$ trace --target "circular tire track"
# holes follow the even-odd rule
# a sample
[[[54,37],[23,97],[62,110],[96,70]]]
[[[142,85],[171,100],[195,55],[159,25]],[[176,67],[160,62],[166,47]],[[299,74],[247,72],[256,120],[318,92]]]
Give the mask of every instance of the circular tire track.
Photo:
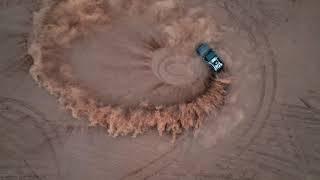
[[[217,162],[214,164],[218,164],[222,167],[231,165],[235,161],[244,153],[259,135],[264,127],[266,119],[268,118],[275,94],[277,77],[276,70],[276,65],[273,53],[271,49],[267,38],[263,31],[257,28],[258,25],[253,18],[246,14],[238,1],[225,1],[215,3],[226,12],[234,24],[238,27],[240,31],[244,31],[248,33],[248,40],[253,46],[251,53],[258,53],[254,56],[260,57],[260,65],[249,68],[261,77],[260,88],[257,89],[257,97],[255,102],[256,106],[238,127],[239,122],[233,122],[229,125],[234,127],[227,130],[229,131],[223,133],[221,136],[224,142],[219,144],[215,139],[219,134],[219,127],[213,127],[213,122],[199,131],[200,135],[203,130],[206,137],[208,135],[206,131],[210,132],[210,137],[205,139],[201,136],[182,138],[184,141],[178,141],[175,149],[166,154],[162,157],[156,160],[155,164],[159,164],[156,168],[152,166],[150,168],[147,166],[122,179],[144,179],[154,179],[151,177],[168,178],[175,178],[190,177],[190,175],[185,175],[183,174],[176,176],[174,171],[170,170],[170,162],[176,163],[177,159],[182,159],[181,166],[184,168],[188,162],[184,163],[185,159],[195,156],[194,151],[198,151],[207,153],[207,150],[214,152],[210,154],[210,160],[206,159],[208,161]],[[195,178],[214,179],[214,178],[233,179],[237,177],[230,175],[226,175],[203,174],[199,173],[191,176]],[[242,175],[238,178],[247,178],[251,179],[254,175]],[[203,146],[200,141],[208,141],[206,140],[212,141]],[[223,46],[224,44],[216,41],[217,45]],[[235,154],[234,156],[229,156],[229,154]],[[221,116],[226,115],[221,112]],[[168,167],[163,167],[169,163]],[[228,173],[232,173],[229,168]],[[245,69],[245,65],[241,67]]]
[[[262,67],[261,71],[262,77],[262,86],[258,103],[258,107],[255,111],[251,121],[246,121],[251,124],[247,128],[243,129],[242,137],[240,137],[240,142],[243,143],[241,151],[245,151],[255,138],[259,137],[259,134],[264,126],[264,122],[269,116],[272,104],[274,100],[277,86],[277,72],[274,54],[271,48],[267,37],[263,31],[259,27],[258,22],[243,9],[240,2],[236,0],[228,1],[224,2],[224,7],[231,17],[238,23],[240,27],[246,30],[252,36],[251,39],[254,43],[256,47],[258,52],[260,51],[261,58],[262,62]],[[235,139],[235,142],[239,142],[239,139]]]
[[[263,81],[261,81],[262,87],[258,90],[260,95],[257,101],[257,107],[251,118],[246,118],[240,126],[242,128],[234,128],[232,136],[227,138],[226,143],[221,144],[217,142],[217,146],[221,146],[222,148],[209,146],[208,151],[216,152],[219,150],[211,150],[214,149],[223,149],[228,146],[228,151],[221,152],[218,154],[211,153],[205,161],[216,161],[217,166],[222,169],[228,175],[215,175],[212,171],[208,173],[204,172],[199,173],[192,176],[199,179],[259,179],[254,174],[253,170],[248,169],[248,175],[238,176],[234,175],[238,173],[231,166],[237,166],[241,169],[241,165],[235,163],[242,161],[242,157],[249,149],[259,137],[263,135],[261,131],[266,128],[266,121],[270,114],[270,109],[272,105],[276,88],[277,74],[276,75],[277,68],[274,60],[273,53],[270,47],[266,34],[258,26],[257,20],[244,10],[239,1],[233,0],[235,1],[218,1],[222,8],[229,11],[230,16],[242,30],[248,32],[251,42],[258,46],[255,50],[260,49],[259,53],[262,54],[263,63],[257,71],[261,76]],[[173,176],[172,173],[165,173],[168,172],[174,172],[174,170],[170,171],[168,169],[172,168],[171,164],[176,164],[175,163],[176,159],[180,157],[185,158],[194,155],[192,151],[197,142],[193,141],[192,137],[184,137],[177,141],[176,147],[182,147],[183,142],[187,142],[188,146],[170,151],[161,155],[150,163],[135,171],[124,178],[132,179],[132,177],[136,177],[148,179],[158,179],[162,177],[172,179],[187,177],[191,176],[183,173]],[[275,176],[279,177],[282,172],[274,171]],[[167,165],[164,162],[172,159],[172,162]],[[186,166],[184,163],[179,164],[182,168]],[[179,154],[179,152],[187,152],[183,155]],[[270,169],[265,169],[265,171],[270,171]],[[197,166],[198,161],[194,164]],[[169,166],[164,168],[163,165]]]
[[[247,15],[241,5],[238,1],[222,1],[215,4],[227,13],[231,21],[230,24],[234,23],[239,29],[236,33],[240,36],[241,31],[244,31],[248,33],[248,39],[254,48],[249,52],[254,54],[258,59],[258,64],[250,65],[250,62],[244,62],[238,70],[240,71],[233,74],[234,76],[241,75],[242,71],[248,66],[253,66],[246,69],[247,76],[254,75],[259,75],[260,78],[259,87],[255,87],[254,92],[257,96],[255,100],[254,108],[250,109],[245,119],[241,122],[239,127],[236,126],[240,123],[235,122],[229,125],[234,126],[237,128],[230,129],[223,135],[232,134],[228,139],[221,138],[225,141],[231,141],[226,144],[233,144],[228,148],[236,149],[239,155],[246,150],[259,135],[259,134],[264,127],[264,122],[269,116],[272,104],[274,100],[277,82],[276,66],[274,54],[270,47],[268,39],[262,30],[257,28],[258,24],[251,16]],[[246,99],[252,98],[248,94],[244,94]],[[245,102],[241,103],[236,106],[245,106]],[[226,116],[227,114],[222,111],[220,116]],[[213,131],[212,126],[209,126],[208,131]],[[244,80],[241,82],[246,85],[246,81]],[[217,42],[224,47],[225,44]],[[201,136],[195,141],[201,140]],[[211,147],[216,143],[212,143],[209,147]],[[224,108],[231,108],[228,105]],[[242,80],[239,78],[235,78],[236,80]],[[230,96],[234,95],[231,92]],[[227,111],[229,113],[233,112]]]
[[[55,177],[59,177],[59,166],[55,148],[53,146],[53,138],[57,138],[57,132],[51,127],[49,123],[43,115],[32,107],[25,103],[11,98],[0,97],[0,121],[2,125],[0,130],[1,138],[1,142],[3,142],[7,145],[1,149],[1,156],[3,156],[4,163],[10,163],[8,164],[3,164],[3,166],[7,172],[12,172],[17,174],[2,175],[4,177],[16,177],[25,178],[25,177],[38,179]],[[45,174],[39,174],[37,173],[49,172],[49,175]],[[21,170],[21,166],[23,166],[23,170]]]

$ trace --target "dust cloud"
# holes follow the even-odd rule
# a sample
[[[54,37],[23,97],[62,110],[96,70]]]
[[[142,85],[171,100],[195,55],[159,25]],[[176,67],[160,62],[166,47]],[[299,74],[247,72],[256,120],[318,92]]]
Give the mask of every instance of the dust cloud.
[[[29,51],[34,59],[34,63],[30,71],[34,79],[43,87],[58,98],[60,103],[76,118],[87,118],[92,125],[99,125],[107,128],[109,133],[114,136],[130,134],[134,136],[142,133],[151,128],[157,128],[160,134],[167,132],[175,135],[182,133],[184,129],[199,128],[209,114],[211,115],[217,112],[224,103],[226,88],[230,82],[225,79],[213,77],[208,68],[194,53],[195,46],[200,42],[210,42],[219,36],[213,17],[207,14],[203,9],[185,1],[163,0],[58,0],[54,1],[45,1],[41,10],[34,17],[34,33]]]

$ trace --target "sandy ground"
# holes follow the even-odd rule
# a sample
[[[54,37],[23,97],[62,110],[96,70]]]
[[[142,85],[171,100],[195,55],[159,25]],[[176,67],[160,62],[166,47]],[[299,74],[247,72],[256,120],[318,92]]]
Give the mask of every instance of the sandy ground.
[[[159,136],[155,129],[135,138],[128,136],[115,138],[108,136],[104,128],[96,127],[89,128],[87,118],[76,120],[60,106],[56,98],[52,96],[44,89],[39,87],[28,72],[32,62],[30,56],[26,55],[28,47],[27,39],[34,33],[33,13],[40,8],[35,0],[0,0],[0,125],[0,179],[37,179],[50,180],[63,179],[67,180],[80,179],[162,179],[169,180],[174,179],[207,180],[216,179],[227,180],[294,179],[316,180],[320,178],[320,90],[319,75],[320,65],[319,56],[320,46],[319,1],[284,0],[280,2],[275,0],[244,0],[194,1],[186,6],[198,7],[213,10],[203,14],[211,17],[219,35],[210,42],[218,49],[226,62],[228,69],[234,78],[226,103],[219,112],[208,116],[200,129],[186,131],[179,135],[175,143],[171,143],[171,136],[167,134]],[[144,83],[139,80],[139,70],[127,70],[134,74],[126,79],[119,78],[116,91],[94,81],[98,77],[103,77],[105,82],[112,83],[114,79],[108,80],[105,74],[111,72],[103,68],[95,73],[89,73],[99,67],[91,66],[85,61],[86,57],[111,55],[115,47],[107,46],[102,51],[92,47],[101,47],[100,43],[115,37],[110,35],[103,38],[89,38],[76,46],[70,54],[73,63],[79,71],[79,77],[90,87],[94,86],[107,102],[132,104],[146,97],[154,103],[174,103],[184,101],[183,97],[195,98],[198,92],[184,90],[180,98],[161,101],[151,93],[156,81],[163,82],[170,85],[165,87],[170,94],[181,95],[174,87],[191,85],[195,76],[199,78],[207,76],[197,72],[206,72],[205,67],[200,64],[190,65],[182,63],[184,68],[173,66],[171,70],[179,73],[164,73],[167,77],[152,68],[153,75]],[[125,22],[126,29],[121,26],[112,33],[122,35],[123,39],[116,39],[120,42],[124,39],[136,42],[135,31],[140,32],[141,24],[138,28]],[[129,87],[134,96],[121,101],[118,99],[127,93]],[[127,73],[121,71],[127,67],[120,63],[120,70],[116,72],[121,76]],[[91,58],[97,64],[103,64],[100,58]],[[185,68],[194,66],[198,67],[185,72]],[[121,58],[125,59],[130,55],[122,53]],[[146,96],[138,95],[142,91],[147,91]],[[116,95],[111,100],[109,93]],[[182,74],[189,78],[181,78]],[[107,69],[110,64],[104,65]]]
[[[134,136],[141,134],[151,128],[157,128],[160,134],[164,132],[170,132],[174,135],[182,133],[183,129],[197,128],[224,104],[227,87],[229,83],[227,70],[215,77],[210,73],[208,68],[195,53],[195,48],[199,42],[207,42],[211,44],[221,38],[222,31],[218,31],[213,15],[204,12],[203,4],[199,5],[186,1],[178,3],[171,0],[147,2],[141,1],[89,1],[85,0],[79,1],[68,0],[44,3],[34,17],[34,33],[30,40],[28,51],[34,61],[29,71],[36,82],[58,98],[62,106],[71,111],[74,118],[87,118],[92,124],[105,127],[112,136],[132,134]]]

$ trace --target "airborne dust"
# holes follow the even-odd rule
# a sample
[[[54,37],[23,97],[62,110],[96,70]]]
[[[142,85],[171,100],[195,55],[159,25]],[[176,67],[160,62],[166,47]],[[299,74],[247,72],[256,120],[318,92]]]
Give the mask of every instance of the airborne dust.
[[[159,133],[168,132],[174,135],[181,133],[184,129],[199,128],[207,116],[217,112],[224,102],[228,80],[213,77],[209,72],[208,68],[194,53],[195,46],[200,42],[210,42],[220,36],[213,18],[199,7],[185,1],[159,0],[148,1],[144,0],[57,0],[44,3],[42,9],[35,15],[34,22],[35,27],[33,40],[29,50],[34,59],[34,64],[30,71],[34,79],[43,87],[58,98],[60,103],[76,118],[87,118],[92,125],[99,125],[107,128],[109,133],[114,136],[131,134],[135,136],[155,127],[158,129]]]

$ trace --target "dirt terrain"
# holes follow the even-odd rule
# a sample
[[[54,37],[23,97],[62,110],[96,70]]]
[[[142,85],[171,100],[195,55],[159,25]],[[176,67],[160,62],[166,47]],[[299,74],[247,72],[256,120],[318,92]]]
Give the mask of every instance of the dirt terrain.
[[[0,179],[82,180],[89,179],[119,179],[174,180],[178,179],[203,180],[316,180],[320,179],[320,67],[319,55],[320,49],[320,2],[316,0],[303,1],[297,0],[215,0],[189,0],[123,1],[102,0],[92,1],[81,0],[77,1],[65,0],[72,3],[50,5],[41,3],[62,1],[20,0],[0,0]],[[207,68],[194,53],[194,46],[201,41],[206,41],[217,50],[226,63],[226,71],[212,79]],[[101,110],[103,106],[108,106],[112,118],[87,117]],[[216,82],[229,84],[226,95],[223,90],[205,91],[209,88],[219,87]],[[130,113],[136,113],[138,118],[148,115],[136,126]],[[93,96],[97,103],[78,105]],[[84,94],[82,89],[73,92],[76,86],[89,91]],[[155,111],[160,109],[160,118],[155,118]],[[82,3],[88,3],[88,9],[81,9]],[[195,117],[186,123],[182,117]],[[172,133],[177,133],[176,140],[172,143]],[[62,28],[71,22],[72,28]],[[90,122],[98,125],[90,128]],[[110,135],[126,135],[114,138]],[[129,108],[128,112],[120,108]],[[60,67],[51,69],[46,67]]]

